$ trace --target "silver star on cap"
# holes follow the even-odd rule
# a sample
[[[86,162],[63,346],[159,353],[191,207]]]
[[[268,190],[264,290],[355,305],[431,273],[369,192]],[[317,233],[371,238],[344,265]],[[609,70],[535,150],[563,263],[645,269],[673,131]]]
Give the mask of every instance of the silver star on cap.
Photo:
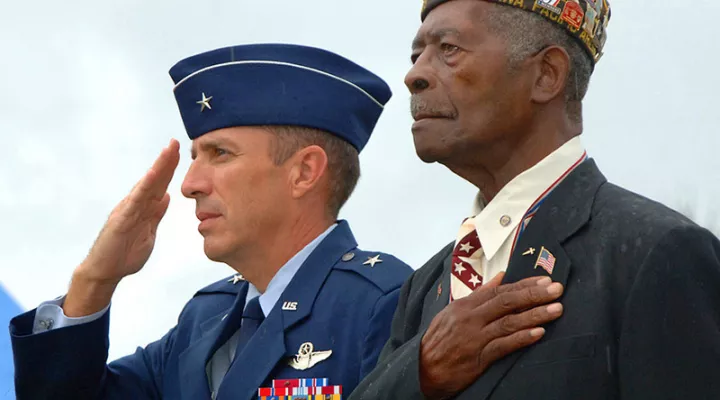
[[[381,263],[383,260],[380,259],[380,255],[377,255],[373,257],[368,257],[367,261],[364,262],[363,265],[369,265],[373,268],[376,263]]]
[[[201,110],[199,111],[203,112],[205,108],[212,109],[211,104],[210,106],[210,101],[213,97],[212,96],[208,97],[207,98],[204,92],[202,94],[202,99],[196,102],[196,103],[201,105]]]

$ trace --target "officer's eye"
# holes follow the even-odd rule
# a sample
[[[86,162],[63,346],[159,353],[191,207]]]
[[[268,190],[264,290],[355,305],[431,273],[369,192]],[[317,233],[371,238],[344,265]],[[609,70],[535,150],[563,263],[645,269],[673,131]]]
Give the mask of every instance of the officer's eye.
[[[222,148],[217,147],[213,149],[213,154],[216,158],[217,157],[223,156],[229,154],[229,152]]]

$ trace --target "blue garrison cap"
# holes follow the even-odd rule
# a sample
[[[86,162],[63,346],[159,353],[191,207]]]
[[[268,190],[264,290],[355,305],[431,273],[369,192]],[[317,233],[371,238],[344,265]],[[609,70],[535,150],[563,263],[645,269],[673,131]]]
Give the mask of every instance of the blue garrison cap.
[[[253,44],[221,48],[189,57],[180,61],[169,70],[175,84],[174,93],[188,136],[193,139],[213,130],[234,126],[287,125],[303,126],[325,130],[346,140],[360,152],[366,144],[386,104],[393,94],[386,82],[372,72],[341,56],[319,48],[288,44]]]

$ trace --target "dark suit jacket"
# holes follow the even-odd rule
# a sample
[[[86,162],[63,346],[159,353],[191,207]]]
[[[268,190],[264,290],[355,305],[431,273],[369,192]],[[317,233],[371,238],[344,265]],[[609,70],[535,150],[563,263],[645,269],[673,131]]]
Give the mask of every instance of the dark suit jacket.
[[[498,361],[456,398],[461,400],[550,399],[556,400],[659,399],[720,399],[720,243],[717,238],[681,215],[655,202],[608,183],[591,159],[571,173],[550,195],[530,223],[511,257],[504,282],[514,282],[527,277],[548,274],[541,268],[533,268],[538,257],[521,255],[530,247],[548,249],[557,259],[551,278],[566,285],[563,296],[564,314],[558,320],[545,326],[546,334],[538,343]],[[349,400],[382,400],[423,399],[419,386],[419,343],[431,321],[448,303],[451,243],[420,268],[403,286],[390,337],[373,372],[359,385]],[[439,297],[437,288],[440,284],[444,289]]]
[[[293,278],[272,310],[230,368],[221,386],[217,399],[249,400],[256,397],[259,387],[269,387],[272,379],[329,378],[330,385],[342,385],[345,392],[350,392],[373,367],[388,336],[401,285],[412,272],[410,267],[389,254],[359,250],[347,222],[341,221],[310,255]],[[109,313],[90,323],[32,334],[34,310],[12,319],[10,327],[16,372],[16,392],[19,399],[174,399],[200,400],[211,398],[205,366],[219,344],[222,331],[229,329],[225,316],[233,308],[243,308],[248,285],[246,281],[235,285],[225,279],[201,290],[187,303],[176,325],[164,337],[133,354],[107,364]],[[306,341],[312,343],[315,351],[333,350],[330,357],[308,369],[300,370],[289,367],[288,361]],[[372,267],[363,263],[370,257],[379,255],[382,262]],[[297,310],[283,310],[284,302],[297,302]]]

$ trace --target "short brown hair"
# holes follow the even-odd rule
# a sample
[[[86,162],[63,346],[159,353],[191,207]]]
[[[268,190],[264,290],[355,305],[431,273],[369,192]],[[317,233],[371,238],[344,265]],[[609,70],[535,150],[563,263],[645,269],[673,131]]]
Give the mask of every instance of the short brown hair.
[[[328,212],[333,218],[337,218],[340,210],[349,198],[355,188],[360,176],[359,154],[357,150],[348,142],[329,132],[313,128],[298,126],[264,126],[274,135],[270,148],[270,156],[276,165],[280,165],[301,149],[315,144],[324,150],[328,158],[328,171],[329,193],[327,206]]]

